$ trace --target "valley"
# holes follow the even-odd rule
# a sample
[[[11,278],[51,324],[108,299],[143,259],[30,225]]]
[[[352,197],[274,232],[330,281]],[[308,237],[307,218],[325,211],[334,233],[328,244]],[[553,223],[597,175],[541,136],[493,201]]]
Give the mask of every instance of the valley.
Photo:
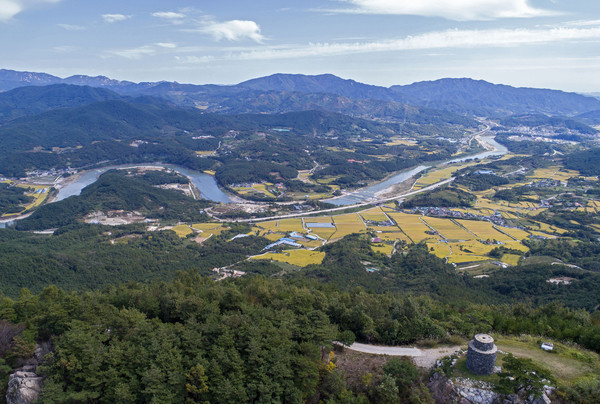
[[[479,378],[467,369],[462,349],[475,331],[492,333],[503,350],[497,363],[505,367],[513,354],[552,374],[552,397],[593,396],[599,375],[598,352],[600,265],[600,190],[599,139],[592,113],[578,119],[581,108],[596,109],[596,102],[569,94],[545,92],[554,102],[541,101],[528,89],[500,88],[531,101],[526,108],[494,93],[498,87],[463,80],[493,98],[478,108],[443,80],[436,92],[452,89],[441,110],[431,110],[432,100],[402,101],[411,88],[363,88],[372,98],[356,97],[352,84],[329,77],[287,77],[281,83],[326,86],[330,95],[277,87],[280,76],[228,87],[212,87],[200,96],[196,88],[158,90],[149,98],[150,84],[102,90],[61,84],[0,92],[0,205],[2,211],[0,235],[0,324],[16,332],[6,360],[12,366],[38,344],[53,342],[53,356],[38,369],[47,377],[43,393],[60,401],[71,388],[76,390],[71,397],[107,397],[118,403],[125,393],[104,383],[100,394],[92,381],[111,379],[86,360],[86,352],[96,352],[93,362],[128,375],[118,377],[133,392],[154,373],[167,374],[171,362],[178,382],[155,381],[176,401],[194,395],[184,392],[191,379],[208,386],[197,395],[213,401],[226,389],[219,375],[223,368],[238,387],[230,394],[242,403],[250,394],[250,375],[267,375],[299,402],[310,402],[309,395],[343,394],[326,392],[332,376],[349,396],[375,403],[386,378],[401,366],[412,375],[404,393],[426,398],[436,389],[425,385],[444,377],[459,390],[474,380],[501,387],[506,379],[496,374]],[[539,352],[538,341],[553,341],[557,354]],[[382,349],[410,357],[397,361],[380,353]],[[63,363],[78,361],[80,378]],[[138,356],[139,370],[124,371]]]

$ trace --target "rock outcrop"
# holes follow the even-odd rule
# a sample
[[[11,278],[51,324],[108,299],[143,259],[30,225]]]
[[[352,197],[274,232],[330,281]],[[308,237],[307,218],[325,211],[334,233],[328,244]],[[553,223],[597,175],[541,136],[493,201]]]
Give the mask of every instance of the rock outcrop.
[[[36,402],[40,395],[44,378],[36,374],[37,366],[42,363],[44,356],[51,350],[51,343],[42,343],[37,346],[33,357],[23,360],[19,364],[20,368],[15,370],[9,377],[6,399],[7,404],[30,404]]]
[[[27,404],[34,403],[39,397],[43,382],[43,378],[39,376],[33,371],[36,367],[26,367],[16,371],[10,375],[6,397],[7,404]]]

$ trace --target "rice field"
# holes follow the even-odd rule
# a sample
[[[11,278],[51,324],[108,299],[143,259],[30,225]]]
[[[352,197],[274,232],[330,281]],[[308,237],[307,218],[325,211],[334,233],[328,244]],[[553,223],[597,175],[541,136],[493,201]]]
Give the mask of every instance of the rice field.
[[[334,222],[336,228],[336,232],[331,236],[331,239],[335,239],[342,238],[350,234],[366,232],[366,228],[364,223],[357,213],[352,213],[350,214],[346,214],[334,216],[332,218]]]
[[[553,179],[561,181],[566,181],[571,178],[580,176],[580,173],[578,171],[566,169],[559,166],[553,166],[545,168],[537,169],[530,175],[528,177],[536,179]]]
[[[320,264],[323,260],[325,256],[324,252],[299,249],[297,250],[286,250],[280,253],[273,253],[271,252],[256,256],[250,258],[254,260],[270,260],[287,263],[293,265],[303,267],[313,264]]]
[[[252,187],[254,190],[260,193],[262,193],[268,197],[272,198],[276,198],[276,195],[272,194],[267,188],[267,186],[271,186],[274,184],[253,184]]]
[[[480,242],[476,240],[469,240],[462,242],[456,242],[448,243],[451,248],[453,253],[452,255],[459,255],[464,254],[468,255],[483,256],[488,254],[492,250],[499,246],[494,244],[485,244]],[[488,256],[487,259],[491,259]]]
[[[204,231],[205,230],[213,230],[222,227],[221,223],[216,223],[212,222],[214,223],[196,223],[191,226],[195,229]]]
[[[302,219],[283,219],[278,221],[278,224],[275,231],[287,233],[295,231],[300,233],[305,231],[303,226]]]
[[[456,220],[459,224],[466,228],[467,230],[476,235],[479,239],[486,240],[495,240],[503,242],[509,242],[514,239],[500,232],[495,229],[493,223],[485,221],[463,220]]]
[[[384,214],[382,210],[380,207],[377,207],[362,211],[359,213],[363,220],[368,221],[366,220],[373,221],[389,221],[389,220],[385,213]]]
[[[394,240],[404,241],[407,243],[412,243],[412,241],[407,235],[402,232],[398,230],[398,231],[387,231],[378,232],[376,233],[376,237],[383,239],[381,240],[390,241],[396,241]]]
[[[389,142],[386,143],[386,146],[405,145],[411,146],[412,145],[416,145],[417,141],[413,139],[409,139],[396,137],[392,137]]]
[[[436,218],[432,217],[426,217],[422,219],[433,228],[441,235],[447,239],[452,240],[466,240],[473,239],[475,236],[459,226],[449,219]]]
[[[554,233],[563,234],[569,231],[566,230],[555,226],[552,226],[542,222],[532,222],[536,225],[536,229],[532,227],[533,230],[537,230],[548,233]]]
[[[44,185],[17,184],[16,187],[23,188],[24,190],[31,189],[34,191],[25,193],[25,195],[29,196],[34,198],[32,202],[22,207],[21,212],[4,214],[1,216],[4,217],[15,216],[23,213],[29,210],[39,206],[45,202],[49,194],[49,187]],[[10,184],[14,182],[7,180],[2,182]]]
[[[451,252],[449,247],[447,243],[439,242],[437,243],[427,243],[427,246],[430,252],[437,256],[438,258],[442,258],[442,259],[447,257],[450,256]]]
[[[512,242],[506,243],[505,242],[504,247],[508,248],[513,249],[524,252],[528,252],[529,250],[530,249],[519,241],[514,241]]]
[[[322,241],[318,240],[310,240],[306,239],[308,240],[298,240],[296,241],[303,245],[304,249],[305,248],[311,249],[319,247],[324,243]]]
[[[439,237],[425,232],[431,232],[431,229],[420,220],[420,215],[411,214],[407,214],[400,212],[391,212],[387,214],[397,223],[400,228],[413,242],[417,243],[423,240],[429,239],[438,240]]]
[[[560,168],[561,167],[555,166],[550,167],[535,169],[532,174],[528,175],[529,178],[538,179],[549,179],[553,178]]]
[[[391,255],[393,250],[393,245],[381,243],[376,243],[378,244],[373,244],[371,245],[371,249],[376,252],[379,252],[387,255]]]
[[[49,190],[47,186],[32,185],[34,186],[28,186],[26,187],[35,189],[34,193],[28,193],[25,195],[31,196],[35,198],[32,202],[24,207],[24,211],[26,211],[39,206],[46,200],[49,194]]]
[[[170,229],[175,232],[179,237],[184,238],[188,235],[193,233],[193,230],[187,225],[177,225]]]
[[[217,235],[221,234],[221,233],[226,230],[230,228],[224,226],[220,223],[198,223],[191,226],[194,229],[201,231],[202,236],[207,236],[212,234]]]
[[[335,228],[313,228],[310,233],[315,235],[325,240],[329,240],[334,233],[338,230],[334,227]]]

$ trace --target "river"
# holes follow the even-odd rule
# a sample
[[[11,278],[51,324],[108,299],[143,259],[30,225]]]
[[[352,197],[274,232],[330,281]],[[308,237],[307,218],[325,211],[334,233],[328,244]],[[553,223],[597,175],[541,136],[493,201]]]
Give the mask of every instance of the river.
[[[396,184],[402,183],[417,174],[432,167],[462,162],[475,159],[483,159],[492,156],[500,156],[509,152],[506,147],[496,142],[493,136],[481,136],[480,142],[488,145],[494,150],[489,150],[475,154],[445,161],[429,165],[420,165],[411,169],[400,172],[382,181],[334,199],[325,200],[323,201],[338,206],[345,206],[365,202],[375,197],[377,193],[382,191]]]
[[[204,198],[215,202],[228,203],[232,202],[231,198],[218,186],[214,177],[202,172],[175,165],[165,164],[131,164],[110,166],[94,169],[81,173],[76,179],[59,189],[55,201],[59,201],[81,193],[82,189],[96,181],[100,175],[111,169],[119,169],[149,166],[160,166],[170,168],[188,177]],[[378,193],[396,184],[400,184],[421,172],[435,166],[461,162],[473,159],[483,159],[490,156],[507,154],[508,150],[502,145],[496,142],[493,136],[482,136],[479,142],[485,144],[494,149],[472,155],[445,161],[430,165],[422,165],[397,173],[382,181],[337,198],[325,201],[338,206],[351,205],[367,201],[372,198]]]
[[[83,188],[95,182],[101,174],[111,169],[120,169],[150,166],[157,166],[170,168],[189,178],[193,184],[198,190],[203,198],[216,202],[229,203],[232,201],[225,192],[219,188],[214,177],[205,173],[179,166],[167,164],[131,164],[129,165],[120,165],[110,166],[94,169],[81,173],[76,179],[62,187],[58,191],[55,201],[59,201],[75,195],[79,195]]]

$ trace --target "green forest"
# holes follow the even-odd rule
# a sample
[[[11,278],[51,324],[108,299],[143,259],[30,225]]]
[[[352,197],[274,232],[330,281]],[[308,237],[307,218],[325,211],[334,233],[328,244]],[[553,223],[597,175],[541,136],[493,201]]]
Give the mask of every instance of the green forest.
[[[537,350],[542,340],[556,341],[558,354],[592,369],[579,378],[557,381],[547,369],[511,355],[504,355],[498,388],[502,394],[543,387],[542,377],[557,387],[555,396],[566,402],[597,402],[600,392],[600,269],[598,179],[600,161],[597,148],[587,149],[598,131],[573,119],[530,113],[491,121],[380,100],[362,99],[331,107],[335,111],[357,108],[351,116],[323,110],[296,111],[300,104],[318,108],[344,102],[338,95],[226,90],[208,86],[201,93],[215,105],[196,104],[200,95],[169,94],[180,106],[150,96],[130,98],[106,91],[58,86],[36,101],[37,89],[22,90],[20,102],[0,96],[0,174],[24,185],[41,175],[53,198],[64,183],[57,173],[30,172],[69,167],[79,171],[116,164],[137,163],[174,164],[211,175],[221,187],[249,201],[228,205],[195,198],[188,178],[169,170],[108,170],[78,195],[30,209],[24,217],[0,230],[0,403],[4,401],[9,375],[41,351],[47,355],[35,372],[45,379],[39,403],[308,403],[313,404],[434,403],[428,384],[434,374],[450,376],[453,358],[449,356],[431,369],[405,358],[378,357],[367,367],[349,367],[346,346],[355,343],[437,349],[462,346],[477,333],[489,333],[500,338],[531,338]],[[426,162],[434,171],[442,161],[467,157],[485,149],[475,139],[490,132],[515,155],[463,163],[445,185],[389,203],[384,197],[334,213],[311,211],[334,207],[318,198],[340,195]],[[0,183],[0,215],[19,211],[32,200],[26,188]],[[422,207],[458,208],[446,225],[447,236],[414,213],[415,223],[398,221]],[[310,230],[299,250],[276,248],[288,261],[255,258],[280,237],[303,238],[290,229]],[[556,129],[556,139],[579,143],[514,140],[521,126]],[[478,218],[482,206],[494,226],[460,220]],[[136,218],[123,225],[104,225],[120,215]],[[267,216],[299,213],[312,215],[286,220]],[[310,217],[333,227],[305,226]],[[452,249],[465,252],[464,261],[452,260]],[[502,210],[509,202],[518,205],[512,215]],[[503,241],[485,235],[506,232]],[[404,119],[386,119],[401,110]],[[414,190],[407,181],[397,189]],[[239,220],[263,217],[262,223]],[[319,259],[302,262],[304,255]]]

